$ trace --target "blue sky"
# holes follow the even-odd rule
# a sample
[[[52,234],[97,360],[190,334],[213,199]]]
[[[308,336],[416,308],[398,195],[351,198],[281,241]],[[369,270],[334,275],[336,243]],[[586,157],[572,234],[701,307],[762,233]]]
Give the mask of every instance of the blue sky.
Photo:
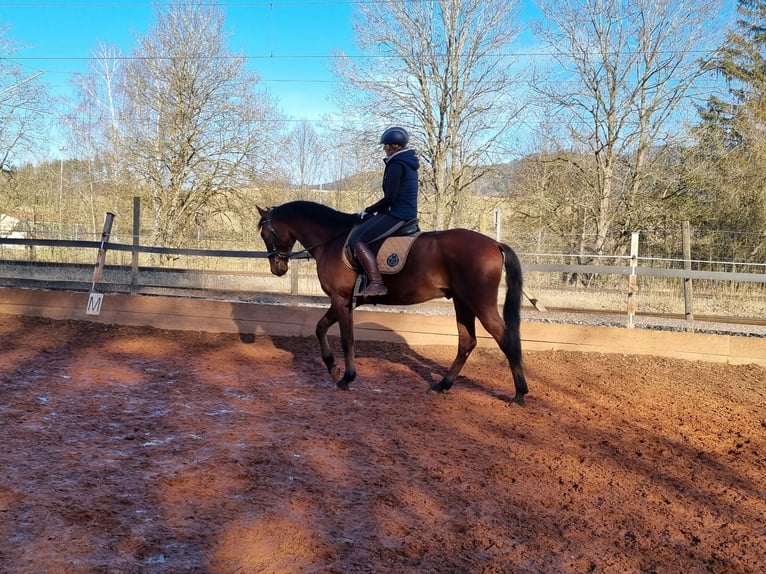
[[[354,55],[351,20],[355,5],[354,0],[221,0],[217,3],[225,12],[230,48],[235,53],[242,53],[249,58],[249,66],[260,74],[263,84],[276,97],[283,112],[293,120],[319,120],[323,115],[335,111],[328,99],[332,92],[334,78],[330,70],[332,53],[338,49]],[[136,37],[146,35],[154,18],[154,6],[151,0],[64,0],[19,0],[0,3],[0,26],[6,28],[6,36],[22,47],[12,58],[30,74],[43,70],[43,78],[53,89],[55,95],[72,95],[70,80],[74,72],[86,72],[88,60],[100,43],[115,45],[126,55],[135,47]],[[535,14],[530,0],[519,0],[523,18],[527,20]],[[731,12],[737,0],[720,0],[723,13]],[[531,41],[528,29],[519,39],[522,46]],[[59,143],[51,142],[54,157],[58,154]],[[167,5],[174,0],[161,0],[160,5]]]
[[[354,2],[341,0],[223,1],[218,3],[225,12],[232,53],[243,53],[250,58],[250,66],[260,73],[263,84],[279,99],[280,106],[287,115],[295,120],[316,119],[333,109],[327,99],[331,92],[333,76],[330,72],[330,57],[333,51],[340,49],[347,53],[353,53],[351,22]],[[0,26],[7,28],[6,36],[22,47],[12,58],[30,73],[45,71],[44,79],[58,95],[71,95],[70,81],[73,72],[87,72],[87,60],[100,43],[115,45],[125,54],[130,53],[136,42],[135,37],[146,34],[153,19],[154,9],[151,0],[137,1],[112,1],[76,0],[55,2],[28,0],[0,3]]]

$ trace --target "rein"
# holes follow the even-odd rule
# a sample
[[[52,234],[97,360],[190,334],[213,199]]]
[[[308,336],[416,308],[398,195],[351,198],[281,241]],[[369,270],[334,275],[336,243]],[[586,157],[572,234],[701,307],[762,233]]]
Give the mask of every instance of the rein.
[[[317,247],[319,247],[347,233],[347,231],[340,232],[332,236],[325,240],[296,252],[286,251],[280,251],[276,249],[276,242],[279,238],[271,223],[271,207],[268,211],[268,216],[260,221],[259,228],[266,227],[272,238],[271,245],[267,241],[267,248],[268,250],[267,257],[273,256],[279,259],[286,261],[297,258],[305,253],[308,259],[313,257],[310,252]]]
[[[279,238],[271,223],[271,219],[270,215],[271,209],[269,209],[269,217],[262,219],[259,225],[259,229],[265,226],[269,233],[271,241],[266,241],[266,246],[268,250],[267,257],[271,257],[274,256],[282,260],[288,261],[298,255],[288,251],[279,251],[276,247],[276,242]],[[307,251],[305,248],[303,251]]]

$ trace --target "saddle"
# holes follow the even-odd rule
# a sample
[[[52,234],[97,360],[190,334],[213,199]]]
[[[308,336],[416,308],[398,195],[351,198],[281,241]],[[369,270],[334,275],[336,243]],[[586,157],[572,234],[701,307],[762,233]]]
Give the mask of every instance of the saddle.
[[[382,274],[394,274],[399,272],[405,265],[409,251],[414,241],[421,234],[417,218],[405,223],[391,234],[383,238],[369,243],[370,249],[375,253],[378,267]],[[347,240],[342,253],[344,265],[355,271],[363,273],[363,269],[357,262]]]

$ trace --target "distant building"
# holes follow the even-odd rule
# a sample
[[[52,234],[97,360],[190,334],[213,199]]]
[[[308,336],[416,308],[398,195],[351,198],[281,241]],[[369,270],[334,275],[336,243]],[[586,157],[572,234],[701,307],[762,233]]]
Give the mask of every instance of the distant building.
[[[21,220],[6,214],[0,213],[0,237],[11,238],[21,238],[19,239],[27,238],[28,234],[24,231],[18,230]]]

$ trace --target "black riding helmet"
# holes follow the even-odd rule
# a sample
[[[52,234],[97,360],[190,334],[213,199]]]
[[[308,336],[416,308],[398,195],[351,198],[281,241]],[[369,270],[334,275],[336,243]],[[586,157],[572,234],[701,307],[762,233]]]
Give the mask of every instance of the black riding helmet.
[[[409,136],[406,130],[401,127],[396,126],[388,128],[384,131],[380,138],[380,144],[394,144],[402,147],[406,147],[409,140]]]

